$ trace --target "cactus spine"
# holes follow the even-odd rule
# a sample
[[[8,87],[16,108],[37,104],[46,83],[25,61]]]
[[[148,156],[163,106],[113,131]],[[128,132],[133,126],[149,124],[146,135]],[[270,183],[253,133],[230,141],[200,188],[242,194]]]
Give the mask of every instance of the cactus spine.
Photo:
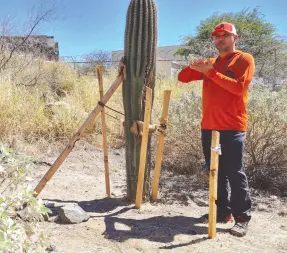
[[[135,199],[136,194],[138,171],[140,154],[141,140],[130,132],[130,128],[135,120],[143,121],[144,113],[144,89],[146,85],[154,90],[155,84],[155,53],[157,41],[157,12],[154,0],[131,0],[128,10],[126,20],[124,58],[124,62],[126,66],[126,79],[123,84],[123,98],[125,114],[125,128],[126,150],[127,193],[129,199]],[[150,148],[148,148],[147,162],[145,174],[144,193],[144,197],[146,197],[149,190],[150,158]]]

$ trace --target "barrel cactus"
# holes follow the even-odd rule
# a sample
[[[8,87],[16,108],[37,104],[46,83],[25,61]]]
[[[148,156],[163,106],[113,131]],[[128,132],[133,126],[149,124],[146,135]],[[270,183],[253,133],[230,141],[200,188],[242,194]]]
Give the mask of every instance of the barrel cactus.
[[[125,115],[125,128],[126,150],[127,193],[129,199],[135,199],[136,195],[141,143],[141,137],[136,135],[131,132],[131,128],[134,122],[144,120],[145,99],[145,87],[155,88],[155,67],[156,55],[157,33],[157,12],[154,0],[131,0],[128,10],[126,20],[124,55],[123,61],[126,66],[126,79],[123,84],[123,100]],[[148,196],[150,186],[149,181],[151,153],[148,147],[147,161],[145,173],[144,194],[143,198]]]

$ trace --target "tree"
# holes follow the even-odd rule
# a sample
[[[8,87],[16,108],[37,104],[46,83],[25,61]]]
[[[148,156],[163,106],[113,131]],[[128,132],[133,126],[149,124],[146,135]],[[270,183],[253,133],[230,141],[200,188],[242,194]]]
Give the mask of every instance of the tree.
[[[40,83],[46,82],[53,86],[54,81],[50,80],[50,76],[45,67],[45,61],[57,61],[59,56],[58,51],[58,43],[54,41],[54,36],[38,35],[41,31],[43,26],[44,25],[58,18],[55,0],[47,2],[41,1],[27,10],[27,18],[19,21],[16,16],[6,18],[0,18],[0,73],[4,76],[9,76],[9,80],[16,85],[35,86]]]
[[[30,11],[28,15],[28,21],[26,22],[21,21],[23,25],[18,25],[16,20],[10,17],[0,20],[0,70],[4,70],[15,54],[20,53],[25,56],[30,55],[34,53],[44,53],[40,51],[46,50],[42,42],[38,37],[40,36],[33,36],[40,28],[42,24],[50,21],[55,19],[56,10],[55,5],[53,1],[46,5],[44,1],[40,1],[39,5],[33,7]]]
[[[274,82],[275,77],[283,78],[284,72],[286,68],[286,56],[283,54],[286,49],[286,41],[277,35],[274,25],[265,21],[264,16],[260,11],[258,7],[253,9],[254,10],[244,9],[236,13],[226,13],[220,14],[216,13],[205,20],[201,21],[199,26],[196,29],[196,34],[184,38],[183,47],[177,51],[177,54],[184,56],[187,58],[194,57],[202,57],[207,58],[216,56],[217,52],[216,48],[213,45],[213,41],[211,34],[216,25],[224,21],[227,22],[231,22],[235,25],[239,38],[237,42],[237,49],[251,53],[255,59],[256,63],[256,76],[264,78],[264,81],[268,83]]]
[[[83,67],[83,69],[84,73],[91,72],[95,72],[95,69],[97,65],[101,65],[105,68],[103,68],[104,72],[106,68],[110,66],[112,61],[111,57],[111,53],[107,51],[103,50],[94,50],[94,51],[90,53],[83,56],[83,61],[84,59],[85,64]]]

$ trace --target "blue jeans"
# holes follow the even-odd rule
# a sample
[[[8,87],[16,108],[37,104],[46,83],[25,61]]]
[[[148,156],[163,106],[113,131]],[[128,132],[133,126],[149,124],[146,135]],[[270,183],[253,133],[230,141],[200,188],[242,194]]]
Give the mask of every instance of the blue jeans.
[[[229,130],[220,131],[220,141],[222,153],[219,158],[218,183],[218,198],[216,202],[218,214],[224,216],[232,215],[236,218],[240,216],[248,222],[251,218],[251,204],[250,191],[247,178],[243,166],[243,160],[246,136],[245,132]],[[206,162],[210,161],[211,141],[212,130],[202,130],[202,142],[203,150]]]

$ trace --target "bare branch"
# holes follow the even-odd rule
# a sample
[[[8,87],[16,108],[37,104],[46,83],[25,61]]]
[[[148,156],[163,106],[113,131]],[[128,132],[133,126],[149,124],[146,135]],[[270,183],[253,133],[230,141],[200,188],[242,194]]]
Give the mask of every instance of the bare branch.
[[[5,69],[8,63],[11,59],[15,52],[21,48],[26,44],[27,44],[31,36],[40,28],[42,24],[51,20],[55,17],[55,6],[53,3],[50,8],[45,8],[44,3],[45,2],[41,2],[38,7],[34,7],[31,11],[29,20],[27,26],[28,28],[24,29],[23,36],[19,38],[13,40],[13,36],[11,36],[13,33],[12,29],[15,26],[13,20],[10,18],[1,21],[0,25],[1,25],[0,29],[2,36],[6,36],[1,38],[1,47],[2,57],[1,61],[0,69]],[[10,41],[8,56],[4,53],[5,48],[5,44],[9,43]]]

